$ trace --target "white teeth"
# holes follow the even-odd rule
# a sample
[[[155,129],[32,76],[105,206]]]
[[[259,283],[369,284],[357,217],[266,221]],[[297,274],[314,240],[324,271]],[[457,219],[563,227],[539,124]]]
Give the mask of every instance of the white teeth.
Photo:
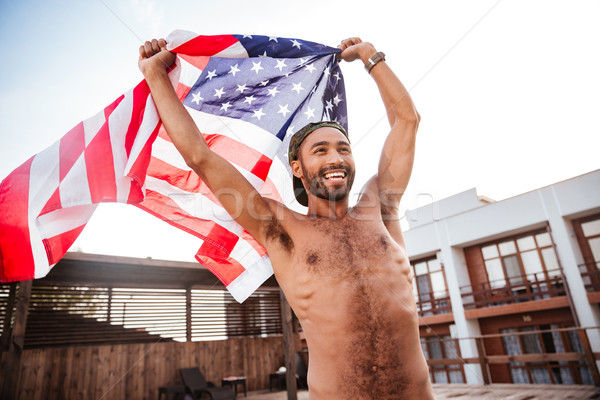
[[[346,174],[343,172],[331,172],[333,173],[328,173],[324,175],[326,179],[337,178],[344,178]]]

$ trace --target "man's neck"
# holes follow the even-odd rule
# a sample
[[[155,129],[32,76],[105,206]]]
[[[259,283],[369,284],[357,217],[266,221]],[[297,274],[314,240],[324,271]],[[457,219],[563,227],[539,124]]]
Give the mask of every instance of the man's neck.
[[[308,216],[312,218],[327,218],[333,220],[340,219],[345,216],[348,212],[348,198],[338,201],[331,201],[323,199],[317,198],[309,198],[309,205]]]

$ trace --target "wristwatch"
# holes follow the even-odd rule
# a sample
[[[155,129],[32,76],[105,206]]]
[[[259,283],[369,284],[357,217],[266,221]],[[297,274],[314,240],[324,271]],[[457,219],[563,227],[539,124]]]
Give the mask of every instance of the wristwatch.
[[[381,52],[377,52],[372,56],[370,57],[365,65],[365,68],[368,73],[370,73],[372,68],[378,63],[381,61],[385,61],[385,53]]]

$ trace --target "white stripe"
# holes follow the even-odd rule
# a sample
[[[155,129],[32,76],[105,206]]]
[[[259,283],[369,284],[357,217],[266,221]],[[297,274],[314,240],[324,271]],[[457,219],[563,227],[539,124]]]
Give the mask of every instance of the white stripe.
[[[242,303],[273,274],[271,263],[268,257],[264,256],[252,265],[243,265],[247,269],[226,287],[231,294],[238,302]]]
[[[282,141],[272,134],[265,130],[251,123],[235,118],[214,115],[199,111],[192,108],[186,107],[200,131],[205,134],[218,134],[229,137],[271,158],[275,155],[277,151],[282,145]]]
[[[238,41],[227,48],[213,55],[213,57],[234,58],[248,58],[248,54],[246,50],[242,44]]]
[[[189,193],[169,184],[169,183],[147,175],[146,180],[146,185],[147,189],[155,191],[170,198],[182,209],[189,214],[200,219],[211,220],[217,223],[224,228],[237,235],[241,235],[243,229],[227,212],[224,208],[210,200],[200,193]],[[240,199],[240,201],[245,201],[245,199]]]
[[[173,144],[159,137],[154,143],[152,150],[152,156],[179,169],[186,171],[191,171],[178,151]],[[252,172],[245,169],[235,163],[235,159],[227,159],[252,185],[256,190],[260,191],[264,184],[264,182],[254,174]]]
[[[36,221],[36,219],[48,200],[59,186],[59,153],[60,140],[43,151],[37,154],[32,161],[29,178],[28,216],[29,234],[30,243],[35,267],[34,274],[36,278],[44,276],[49,271],[50,267],[47,255]]]
[[[166,39],[167,43],[167,49],[170,50],[181,45],[182,44],[200,35],[193,32],[184,30],[175,30],[168,35]]]
[[[158,113],[151,96],[149,95],[146,100],[146,103],[143,118],[135,138],[124,173],[125,175],[129,174],[133,165],[139,156],[145,145],[148,141],[152,133],[156,128],[159,122],[159,118]]]
[[[87,173],[87,166],[85,160],[84,153],[82,153],[60,183],[60,198],[62,208],[91,204],[92,202]],[[99,168],[101,166],[94,166]]]
[[[88,222],[96,208],[98,204],[96,204],[65,208],[57,210],[39,217],[37,222],[40,228],[40,233],[43,238],[50,238],[69,231],[84,225]]]
[[[108,120],[109,128],[109,133],[113,158],[117,198],[117,202],[127,202],[131,186],[131,178],[127,177],[124,173],[127,162],[127,155],[125,149],[125,141],[126,135],[131,119],[133,104],[133,91],[131,90],[125,94],[123,99],[110,115]]]
[[[177,58],[178,62],[180,63],[179,67],[181,70],[179,77],[179,82],[186,86],[191,87],[196,83],[200,76],[202,72],[202,70],[193,65],[181,58]]]
[[[85,146],[87,147],[102,126],[106,121],[104,113],[104,109],[90,118],[83,121],[84,134],[85,140]]]

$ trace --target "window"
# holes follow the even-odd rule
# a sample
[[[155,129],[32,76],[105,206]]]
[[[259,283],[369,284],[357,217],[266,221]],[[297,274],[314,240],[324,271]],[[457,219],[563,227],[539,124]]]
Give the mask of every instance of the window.
[[[518,285],[528,281],[543,280],[561,276],[558,261],[549,232],[539,231],[485,245],[481,249],[489,283],[491,288],[501,288],[507,285]]]
[[[538,354],[574,352],[583,352],[581,343],[577,331],[552,331],[562,327],[556,324],[543,325],[504,329],[499,331],[504,334],[530,332],[530,334],[502,336],[504,348],[507,355]],[[593,384],[591,374],[584,362],[568,361],[542,361],[540,362],[510,362],[509,366],[512,383],[528,384],[532,383],[551,384]],[[561,326],[564,328],[573,326]]]
[[[421,337],[421,346],[424,354],[427,360],[446,359],[460,359],[460,352],[457,339],[452,339],[450,335],[443,335],[441,336]],[[430,375],[432,383],[464,383],[464,371],[461,364],[450,364],[430,365]]]
[[[413,290],[418,307],[420,316],[437,314],[450,312],[450,305],[445,276],[443,266],[437,258],[431,258],[417,261],[412,263],[414,279],[413,282]]]

